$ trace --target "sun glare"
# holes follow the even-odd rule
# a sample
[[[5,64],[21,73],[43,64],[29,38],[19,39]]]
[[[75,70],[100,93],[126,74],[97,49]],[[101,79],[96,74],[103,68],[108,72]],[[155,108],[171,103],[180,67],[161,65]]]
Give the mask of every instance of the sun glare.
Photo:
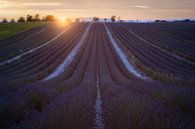
[[[59,17],[60,22],[65,22],[65,17]]]
[[[64,26],[67,25],[65,18],[65,17],[62,16],[58,18],[58,23],[60,26]]]

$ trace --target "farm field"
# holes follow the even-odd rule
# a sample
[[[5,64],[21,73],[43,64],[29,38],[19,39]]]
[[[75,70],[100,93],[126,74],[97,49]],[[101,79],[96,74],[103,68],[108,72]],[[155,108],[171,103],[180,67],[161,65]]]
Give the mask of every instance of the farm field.
[[[72,23],[68,26],[60,27],[53,24],[34,28],[4,40],[0,40],[0,129],[104,129],[195,129],[195,27],[195,23],[191,22],[181,23],[125,23],[82,22],[78,23]]]
[[[27,23],[11,23],[13,24],[8,23],[4,24],[0,24],[0,31],[1,29],[0,34],[0,40],[6,39],[20,33],[24,31],[26,31],[35,27],[42,26],[48,24],[45,22],[31,22]]]

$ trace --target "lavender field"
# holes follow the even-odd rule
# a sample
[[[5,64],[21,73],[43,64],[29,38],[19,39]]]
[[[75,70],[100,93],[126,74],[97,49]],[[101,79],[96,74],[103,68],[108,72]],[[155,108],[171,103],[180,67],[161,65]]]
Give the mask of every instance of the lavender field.
[[[93,22],[72,22],[69,26],[60,27],[54,24],[50,24],[34,28],[18,34],[8,39],[0,40],[0,129],[195,129],[195,22],[189,22],[129,23]]]

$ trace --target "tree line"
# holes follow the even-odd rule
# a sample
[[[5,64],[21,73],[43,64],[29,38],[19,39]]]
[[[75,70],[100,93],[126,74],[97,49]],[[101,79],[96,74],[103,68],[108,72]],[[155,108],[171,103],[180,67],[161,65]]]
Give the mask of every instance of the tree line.
[[[35,14],[34,16],[29,14],[25,17],[22,16],[20,17],[16,20],[13,18],[9,21],[12,23],[14,23],[19,22],[17,23],[24,22],[42,22],[40,21],[45,22],[52,22],[56,21],[56,19],[53,15],[49,15],[43,16],[41,19],[40,14]],[[8,23],[8,20],[5,18],[3,18],[2,23]]]
[[[41,19],[40,14],[30,15],[29,13],[26,17],[20,16],[22,17],[19,17],[16,21],[13,17],[10,21],[10,23],[14,23],[19,22],[17,23],[24,22],[55,22],[57,20],[53,15],[49,15],[43,16]],[[118,17],[114,15],[113,16],[112,15],[110,19],[112,22],[116,22],[114,21],[119,20],[121,22],[123,21],[119,19],[121,18],[118,16]],[[93,21],[96,22],[97,22],[101,19],[100,18],[95,16],[94,18],[93,16]],[[3,18],[2,23],[8,23],[8,20],[5,18]],[[75,21],[76,22],[80,22],[80,18],[76,18]],[[70,22],[71,20],[72,19],[68,18],[65,20]],[[107,22],[108,19],[106,18],[102,19],[105,21],[103,22]]]
[[[121,20],[119,15],[118,17],[114,15],[113,16],[112,15],[110,19],[113,23],[114,22],[117,20],[121,22],[123,21]],[[93,17],[93,21],[96,22],[97,22],[101,19],[98,17]],[[106,18],[102,19],[105,21],[103,22],[107,22],[108,19]]]
[[[182,20],[176,20],[173,22],[194,22],[190,19],[184,19]],[[153,22],[168,22],[170,21],[162,20],[156,20]]]

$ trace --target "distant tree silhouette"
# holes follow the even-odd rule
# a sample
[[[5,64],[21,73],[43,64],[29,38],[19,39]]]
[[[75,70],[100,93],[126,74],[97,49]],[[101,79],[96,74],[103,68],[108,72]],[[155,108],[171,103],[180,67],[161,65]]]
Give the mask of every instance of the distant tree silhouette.
[[[116,16],[112,15],[114,16],[111,16],[111,21],[114,22],[116,21]]]
[[[47,15],[45,19],[47,22],[54,22],[55,21],[55,17],[52,15]]]
[[[33,20],[33,16],[31,15],[27,15],[26,21],[28,22],[32,22]]]
[[[190,22],[190,19],[186,19],[182,22]]]
[[[26,21],[29,22],[37,22],[42,21],[40,19],[40,15],[39,14],[35,14],[34,18],[33,16],[28,14],[26,18]]]
[[[107,20],[107,18],[104,18],[104,22],[108,21]]]
[[[35,21],[37,22],[40,21],[40,14],[36,14],[34,20]]]
[[[155,22],[168,22],[165,20],[155,20]]]
[[[93,21],[95,22],[99,21],[99,17],[93,17]]]
[[[18,20],[18,22],[25,22],[25,18],[24,17],[20,17]]]
[[[15,19],[13,17],[10,22],[13,23],[15,23]]]
[[[124,21],[120,19],[122,18],[119,16],[117,18],[119,22],[124,23]]]
[[[155,22],[160,22],[160,20],[155,20]]]
[[[76,22],[80,22],[80,18],[76,18],[75,21]]]
[[[7,23],[8,22],[6,18],[3,18],[2,23]]]

